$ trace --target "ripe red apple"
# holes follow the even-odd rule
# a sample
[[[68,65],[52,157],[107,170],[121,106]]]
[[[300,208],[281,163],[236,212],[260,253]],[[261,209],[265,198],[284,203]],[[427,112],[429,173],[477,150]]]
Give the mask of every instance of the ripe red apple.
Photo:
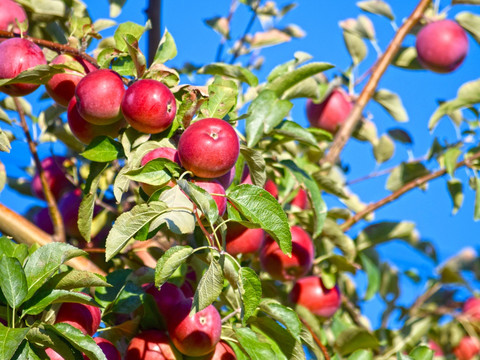
[[[97,337],[93,339],[102,350],[107,360],[121,360],[121,355],[117,348],[109,341],[105,339],[100,337]],[[84,354],[84,359],[87,360],[91,360],[85,355]]]
[[[451,20],[445,19],[430,23],[423,27],[419,32],[416,39],[416,48],[419,61],[423,67],[432,71],[440,73],[446,73],[451,72],[457,68],[463,61],[468,51],[468,39],[465,30],[459,24]]]
[[[311,239],[307,232],[297,226],[291,226],[292,242],[292,256],[290,257],[284,254],[278,245],[271,236],[267,235],[260,254],[260,261],[263,269],[271,275],[272,279],[284,281],[297,279],[305,275],[311,268],[313,264],[314,254],[315,250]]]
[[[435,341],[431,340],[429,340],[428,345],[430,349],[434,351],[434,356],[444,356],[444,354],[442,348]]]
[[[11,38],[0,43],[0,79],[14,78],[23,71],[34,67],[38,65],[44,65],[47,63],[44,55],[41,49],[35,44],[29,40],[21,38]],[[5,85],[0,87],[0,91],[12,96],[23,96],[31,93],[39,87],[39,84],[17,83],[15,84]]]
[[[227,343],[223,341],[219,341],[215,347],[215,351],[211,353],[201,357],[184,357],[184,360],[236,360],[237,358],[234,351],[233,350]]]
[[[76,87],[80,80],[88,73],[96,70],[96,67],[84,59],[66,54],[60,54],[53,59],[50,63],[50,65],[63,64],[70,62],[78,62],[83,68],[84,72],[78,72],[73,70],[67,69],[62,73],[54,75],[45,85],[46,91],[55,102],[60,105],[66,107],[68,106],[70,101],[74,96]]]
[[[49,209],[47,208],[43,208],[38,211],[38,213],[37,211],[33,217],[33,221],[35,225],[47,233],[53,235],[54,233],[54,227],[49,213]]]
[[[145,284],[142,286],[145,292],[153,296],[159,310],[161,314],[165,316],[169,313],[172,308],[185,299],[184,293],[175,285],[171,283],[166,282],[161,286],[160,290],[156,288],[153,283]]]
[[[278,189],[274,181],[270,179],[267,179],[264,185],[264,189],[269,192],[272,196],[278,199]],[[245,166],[243,171],[242,176],[241,184],[253,184],[249,170],[247,166]]]
[[[73,184],[68,179],[65,174],[64,165],[68,159],[59,155],[45,158],[41,162],[45,177],[54,197],[57,200],[66,192],[74,188]],[[41,182],[38,172],[33,178],[31,185],[33,195],[41,199],[45,199]]]
[[[106,125],[111,124],[121,119],[122,115],[120,106],[125,92],[124,84],[118,73],[108,69],[101,69],[90,72],[80,80],[75,90],[75,95],[77,99],[77,108],[80,115],[87,121],[97,125]]]
[[[64,360],[64,358],[51,348],[46,348],[45,351],[50,360]]]
[[[92,336],[95,334],[99,327],[101,320],[101,312],[99,308],[94,306],[76,303],[63,303],[60,307],[58,311],[55,323],[67,323],[80,330],[85,334]]]
[[[212,194],[217,194],[226,195],[225,190],[219,182],[215,180],[193,180],[194,184],[205,190],[211,195],[217,206],[218,210],[219,216],[223,216],[226,210],[227,200],[226,196],[222,196],[214,195]]]
[[[353,105],[349,97],[342,88],[337,88],[332,91],[321,103],[317,104],[310,99],[307,100],[306,110],[308,121],[312,127],[323,129],[332,133],[335,133],[340,125],[345,121],[352,109]]]
[[[23,8],[19,4],[14,1],[10,0],[2,0],[0,3],[0,30],[9,31],[19,34],[20,30],[17,25],[17,20],[20,24],[26,21],[28,22],[27,16]]]
[[[337,285],[331,289],[327,289],[324,285],[320,277],[316,276],[309,276],[297,280],[289,296],[291,302],[305,307],[315,314],[327,318],[331,317],[339,308],[341,304],[341,296],[340,291]]]
[[[473,358],[480,353],[480,341],[474,337],[466,336],[461,339],[459,344],[453,349],[453,353],[454,353],[458,360],[469,360]]]
[[[265,235],[264,230],[260,228],[252,229],[248,228],[244,226],[239,223],[233,222],[227,222],[226,245],[226,251],[235,257],[238,254],[256,253],[260,249],[264,241]]]
[[[234,128],[227,122],[223,120],[214,118],[207,118],[195,122],[187,128],[180,138],[178,146],[178,151],[180,160],[183,167],[199,177],[206,178],[215,178],[226,174],[235,164],[239,155],[239,140]]]
[[[169,338],[166,333],[158,330],[147,330],[138,335],[131,340],[126,352],[125,360],[179,360],[183,358],[174,347],[170,343]]]
[[[192,306],[193,298],[187,298],[175,306],[175,311],[170,312],[166,318],[168,331],[171,339],[176,348],[183,354],[190,356],[202,356],[212,352],[220,339],[221,331],[221,320],[220,315],[214,306],[210,305],[201,311],[189,317],[189,314]]]
[[[122,100],[121,107],[124,116],[127,122],[135,129],[141,132],[153,134],[159,133],[167,129],[172,123],[176,114],[176,103],[175,98],[169,88],[162,83],[158,81],[150,79],[145,79],[137,81],[128,88]]]
[[[480,321],[480,298],[472,297],[471,296],[464,304],[462,309],[464,314],[468,316],[471,320]]]
[[[160,158],[164,158],[180,164],[180,161],[178,157],[178,153],[176,149],[167,147],[159,147],[149,152],[143,157],[141,161],[141,165],[144,166],[149,162],[155,159]],[[151,195],[162,186],[156,186],[143,183],[140,183],[140,185],[147,195]]]
[[[108,136],[115,138],[118,136],[120,129],[126,126],[125,121],[122,119],[111,124],[107,125],[96,125],[86,121],[79,113],[76,105],[78,100],[73,96],[68,105],[67,112],[67,117],[69,126],[74,136],[84,144],[90,144],[95,137],[100,136]]]
[[[301,209],[303,210],[308,208],[309,205],[307,192],[302,188],[300,188],[296,195],[291,202],[291,205]]]
[[[225,174],[221,176],[216,178],[216,180],[225,188],[223,189],[228,189],[233,182],[235,175],[236,170],[234,165],[226,174]]]

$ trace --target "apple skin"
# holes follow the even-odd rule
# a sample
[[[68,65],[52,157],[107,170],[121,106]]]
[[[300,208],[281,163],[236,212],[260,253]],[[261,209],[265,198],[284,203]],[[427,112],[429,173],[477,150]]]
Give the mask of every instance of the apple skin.
[[[179,164],[180,166],[180,162],[177,150],[173,148],[165,147],[160,147],[149,152],[142,158],[141,162],[141,166],[145,166],[148,162],[158,158],[164,158],[170,160]],[[162,186],[156,186],[143,183],[140,183],[140,185],[146,194],[150,196],[157,190]]]
[[[237,358],[234,351],[233,350],[227,343],[223,341],[219,341],[216,346],[214,352],[201,357],[189,357],[187,356],[183,358],[186,360],[236,360]]]
[[[294,198],[291,202],[291,205],[303,210],[307,209],[309,206],[308,196],[306,191],[302,188],[300,188],[298,192]]]
[[[55,234],[54,233],[54,226],[50,216],[49,209],[47,208],[42,208],[38,212],[37,211],[33,217],[33,223],[38,227],[47,233],[51,235]]]
[[[166,318],[168,331],[170,335],[171,340],[175,346],[182,354],[195,357],[206,355],[212,352],[220,339],[221,331],[221,320],[220,315],[215,307],[211,305],[190,317],[189,314],[192,306],[193,298],[187,298],[175,306],[175,311],[170,312]]]
[[[435,341],[431,340],[429,340],[428,343],[429,348],[434,351],[434,356],[444,356],[443,350],[442,349]]]
[[[105,339],[100,337],[97,337],[93,339],[102,350],[107,360],[121,360],[121,355],[117,348],[109,341]],[[91,360],[85,355],[84,354],[84,359],[87,360]]]
[[[461,340],[459,344],[453,349],[453,353],[454,353],[458,360],[469,360],[473,358],[480,353],[480,343],[478,339],[468,336],[464,336]]]
[[[10,0],[2,0],[0,3],[0,30],[8,31],[12,31],[15,33],[20,34],[20,30],[18,27],[16,22],[21,23],[28,21],[27,16],[23,8],[19,4],[14,1]]]
[[[291,226],[292,242],[292,256],[290,257],[283,253],[278,245],[271,236],[267,235],[263,246],[260,253],[260,260],[263,270],[269,273],[273,279],[282,281],[295,280],[305,275],[312,268],[315,250],[313,243],[308,233],[298,226]]]
[[[150,79],[137,80],[126,91],[121,104],[122,112],[127,122],[135,129],[144,133],[154,134],[159,133],[167,129],[172,123],[176,114],[176,103],[175,98],[169,88],[162,83],[158,81]]]
[[[91,143],[94,138],[98,136],[108,136],[113,138],[117,137],[121,129],[127,125],[123,119],[108,125],[95,125],[85,120],[79,113],[76,106],[77,102],[76,98],[73,96],[68,105],[67,112],[67,116],[69,127],[73,134],[78,140],[87,145]]]
[[[85,334],[93,336],[99,328],[101,320],[101,312],[99,308],[94,306],[77,303],[62,303],[58,311],[55,323],[67,323],[80,330]]]
[[[181,360],[182,356],[170,343],[169,338],[165,332],[157,330],[147,330],[132,338],[125,354],[125,360]]]
[[[480,298],[470,297],[472,298],[467,299],[463,306],[463,313],[468,316],[471,320],[480,321]]]
[[[145,292],[153,296],[154,298],[160,313],[165,316],[167,315],[172,307],[177,305],[177,304],[185,299],[184,293],[175,285],[171,283],[166,282],[161,286],[160,290],[156,288],[154,284],[152,283],[145,284],[142,286]]]
[[[332,91],[321,103],[317,104],[310,99],[307,100],[306,109],[307,118],[312,127],[323,129],[332,133],[336,133],[340,125],[344,123],[352,109],[353,105],[348,96],[343,89],[337,88]]]
[[[438,73],[449,73],[456,69],[462,63],[468,52],[468,39],[465,31],[457,22],[446,19],[433,22],[423,27],[418,33],[416,40],[416,47],[418,59],[422,66],[425,68]]]
[[[47,348],[46,350],[45,348],[45,353],[46,353],[50,360],[64,360],[64,358],[51,348]]]
[[[267,179],[264,185],[264,189],[269,192],[272,196],[278,199],[278,189],[274,181],[270,179]],[[253,184],[249,170],[247,166],[245,166],[242,175],[241,184]]]
[[[14,78],[23,71],[34,67],[38,65],[43,65],[47,64],[46,60],[41,48],[29,40],[21,38],[11,38],[0,43],[0,79]],[[5,85],[0,87],[0,91],[1,91],[11,96],[23,96],[31,93],[36,90],[39,86],[38,84],[18,83],[16,84]]]
[[[265,237],[265,233],[263,229],[259,228],[253,228],[251,229],[244,226],[239,223],[233,222],[227,222],[226,245],[226,251],[234,256],[241,254],[256,253],[262,247]]]
[[[60,54],[53,59],[50,63],[50,65],[63,64],[76,61],[85,69],[83,73],[68,69],[65,69],[65,73],[55,74],[45,85],[46,91],[55,102],[63,107],[67,107],[70,101],[74,96],[76,87],[79,82],[85,75],[85,74],[96,70],[96,66],[81,58],[77,58],[67,54]]]
[[[340,291],[337,285],[331,289],[327,289],[324,285],[320,277],[316,276],[307,276],[296,281],[296,282],[289,296],[291,302],[302,306],[308,309],[315,314],[325,318],[330,318],[339,308],[341,304],[341,296]]]
[[[178,151],[180,160],[183,167],[191,172],[195,175],[202,178],[215,178],[223,175],[230,171],[237,161],[239,154],[239,140],[234,128],[227,122],[223,120],[215,118],[207,118],[198,121],[189,126],[181,136],[178,145]]]
[[[234,165],[227,173],[219,177],[215,178],[224,188],[224,189],[228,189],[233,182],[233,179],[234,181],[236,170]]]
[[[219,216],[223,216],[226,210],[227,204],[227,200],[226,196],[222,196],[212,195],[213,194],[220,194],[225,195],[226,193],[224,188],[218,181],[214,180],[193,180],[192,182],[196,185],[205,190],[211,195],[217,206],[218,210]]]
[[[56,200],[57,200],[66,192],[74,188],[73,184],[68,180],[63,169],[62,168],[64,163],[68,160],[66,157],[58,156],[46,157],[40,162],[43,169],[46,180],[52,193]],[[40,178],[38,172],[32,179],[31,187],[33,195],[41,199],[45,199]]]
[[[80,115],[87,121],[96,125],[106,125],[111,124],[121,119],[122,115],[120,106],[125,92],[124,84],[118,73],[108,69],[101,69],[90,72],[80,80],[75,90],[75,96],[77,99],[77,109]]]

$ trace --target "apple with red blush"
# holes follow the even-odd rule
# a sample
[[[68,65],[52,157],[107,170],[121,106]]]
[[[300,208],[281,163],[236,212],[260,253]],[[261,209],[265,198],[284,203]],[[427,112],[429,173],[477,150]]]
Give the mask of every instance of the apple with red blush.
[[[109,340],[99,337],[93,338],[96,343],[101,349],[105,356],[107,360],[122,360],[121,355],[117,348]],[[85,355],[84,354],[84,359],[87,360],[91,360]]]
[[[265,233],[263,229],[259,228],[248,228],[239,223],[235,222],[227,222],[226,243],[226,251],[232,255],[235,256],[239,254],[246,254],[255,253],[261,248],[265,238]]]
[[[146,293],[152,295],[156,303],[160,313],[165,316],[169,313],[172,308],[185,299],[184,294],[181,289],[172,283],[166,282],[158,290],[153,283],[144,284],[142,287]]]
[[[22,6],[14,1],[10,0],[2,0],[0,3],[0,30],[8,31],[12,31],[17,34],[21,32],[17,24],[17,22],[20,24],[26,22],[28,28],[28,21],[26,13]]]
[[[343,124],[353,108],[353,105],[347,93],[341,88],[336,88],[321,102],[317,104],[310,99],[307,100],[306,109],[307,117],[311,127],[322,129],[335,134],[339,127]]]
[[[480,321],[480,298],[472,297],[468,299],[467,299],[463,306],[462,310],[463,314],[467,316],[470,320],[476,321]]]
[[[181,360],[183,357],[171,344],[168,336],[165,332],[157,330],[146,330],[131,339],[126,352],[124,360]]]
[[[145,166],[149,162],[155,159],[164,158],[176,163],[180,164],[180,161],[178,157],[178,152],[175,148],[165,147],[159,147],[149,152],[142,158],[141,162],[141,166]],[[161,186],[149,185],[151,184],[140,183],[140,185],[146,194],[150,196],[157,190],[163,186],[168,185],[174,186],[174,182],[170,180],[168,183]]]
[[[469,360],[474,358],[475,356],[480,354],[480,342],[477,338],[470,336],[464,336],[460,341],[458,345],[453,349],[453,353],[454,353],[458,360]]]
[[[219,341],[216,346],[214,352],[211,353],[204,356],[198,357],[187,357],[189,356],[184,357],[184,360],[233,360],[237,359],[236,355],[232,348],[225,342],[223,341]]]
[[[73,184],[69,180],[66,176],[65,166],[68,160],[67,158],[60,156],[52,156],[46,158],[41,161],[41,165],[48,185],[55,199],[57,200],[66,192],[74,188]],[[39,174],[37,172],[32,179],[31,187],[33,195],[41,199],[45,199],[43,190]]]
[[[217,181],[212,179],[213,180],[201,180],[195,179],[191,182],[208,192],[211,195],[217,206],[219,216],[223,216],[226,210],[227,205],[227,201],[226,194],[224,187]]]
[[[54,350],[51,348],[46,348],[45,351],[50,360],[64,360],[64,358]]]
[[[99,308],[91,305],[76,303],[72,303],[64,302],[59,309],[56,318],[55,323],[67,323],[80,330],[85,334],[93,336],[99,328],[101,320],[101,312]]]
[[[302,188],[300,188],[295,196],[291,202],[291,206],[294,207],[304,210],[308,208],[309,206],[309,202],[307,192]]]
[[[54,233],[54,226],[50,216],[49,209],[47,208],[42,208],[33,215],[33,223],[42,230],[51,235],[55,234]]]

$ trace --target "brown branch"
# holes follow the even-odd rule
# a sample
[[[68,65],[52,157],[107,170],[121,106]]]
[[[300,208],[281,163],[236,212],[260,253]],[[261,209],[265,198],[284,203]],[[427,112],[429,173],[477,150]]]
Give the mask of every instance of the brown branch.
[[[436,283],[433,285],[428,289],[422,295],[418,297],[414,303],[410,308],[409,313],[412,316],[414,316],[421,306],[431,297],[438,291],[441,289],[442,285],[441,283]]]
[[[148,9],[147,7],[146,13],[148,18],[151,22],[152,27],[148,33],[148,64],[152,65],[161,37],[161,26],[162,28],[161,19],[161,14],[162,4],[161,0],[149,0]]]
[[[310,326],[305,320],[300,317],[300,319],[312,336],[316,344],[318,345],[322,352],[324,356],[325,360],[330,360],[330,357],[326,348],[318,337]]]
[[[425,184],[432,180],[442,176],[446,174],[446,169],[441,169],[439,170],[420,177],[409,182],[388,196],[376,202],[369,205],[364,209],[345,221],[340,227],[344,231],[346,231],[370,213],[387,204],[395,200],[409,191]],[[469,157],[465,160],[459,162],[455,165],[455,169],[465,166],[469,166],[472,161],[480,158],[480,152],[478,152]]]
[[[51,236],[33,224],[22,216],[1,204],[0,205],[0,232],[5,235],[11,236],[16,242],[29,245],[38,244],[42,246],[52,242]],[[83,257],[78,257],[68,261],[67,264],[72,267],[78,270],[87,270],[102,275],[106,275],[106,273],[91,261]]]
[[[84,52],[76,48],[42,39],[32,37],[24,34],[23,38],[27,39],[33,42],[38,45],[51,49],[59,53],[65,53],[80,57],[88,61],[98,68],[98,65],[95,59]],[[20,37],[22,35],[7,31],[0,30],[0,38],[11,38]]]
[[[46,202],[47,202],[49,211],[54,227],[54,240],[61,242],[65,242],[65,231],[63,219],[58,209],[55,198],[50,188],[47,180],[37,152],[36,145],[31,136],[22,106],[17,97],[13,97],[17,111],[19,115],[21,126],[27,139],[28,145],[36,166],[37,172],[39,176]]]
[[[367,327],[363,321],[362,320],[358,310],[352,302],[344,295],[342,295],[342,302],[344,306],[345,311],[349,314],[355,324],[360,327],[369,331],[371,331],[371,329]]]
[[[376,89],[381,78],[400,48],[404,38],[421,18],[424,12],[431,0],[420,0],[416,8],[399,29],[392,40],[384,54],[379,58],[369,79],[358,98],[350,114],[336,135],[328,153],[321,161],[323,163],[335,164],[343,148],[346,144],[362,115],[363,110],[372,97]]]

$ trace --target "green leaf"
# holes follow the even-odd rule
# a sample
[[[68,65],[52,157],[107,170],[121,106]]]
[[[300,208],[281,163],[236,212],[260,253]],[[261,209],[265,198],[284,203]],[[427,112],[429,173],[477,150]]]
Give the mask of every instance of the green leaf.
[[[434,351],[432,350],[427,346],[418,346],[416,347],[410,351],[409,356],[415,360],[431,360],[433,359]]]
[[[367,48],[363,39],[359,36],[344,29],[343,34],[344,42],[351,57],[354,65],[358,65],[367,55]]]
[[[9,257],[0,257],[0,287],[10,307],[14,309],[21,305],[27,294],[28,289],[27,284],[27,280],[21,264],[17,258]]]
[[[169,60],[174,59],[177,54],[177,50],[175,42],[171,34],[170,34],[166,28],[165,31],[159,44],[153,61],[152,65],[157,64],[162,64]]]
[[[106,239],[106,260],[109,261],[119,252],[123,249],[129,240],[141,229],[147,224],[154,219],[165,212],[167,209],[166,205],[162,202],[150,202],[152,203],[136,205],[131,210],[120,215],[116,220]]]
[[[325,203],[322,197],[321,192],[317,184],[307,172],[299,167],[291,160],[282,160],[281,163],[284,167],[294,175],[298,182],[305,185],[311,198],[311,203],[313,207],[314,215],[315,216],[314,223],[313,238],[317,237],[322,231],[326,216],[327,212],[327,208]]]
[[[247,164],[252,182],[255,185],[262,187],[264,186],[267,179],[265,169],[266,166],[265,161],[261,152],[247,147],[242,144],[240,146],[240,151]]]
[[[474,219],[475,221],[480,220],[480,178],[475,178],[475,198],[474,215]]]
[[[364,11],[374,14],[386,17],[391,20],[394,20],[394,16],[392,12],[391,8],[389,4],[381,0],[369,0],[365,1],[361,1],[357,2],[357,6]]]
[[[217,32],[224,37],[224,38],[229,39],[229,34],[230,30],[229,21],[227,18],[223,17],[215,16],[215,17],[208,19],[205,20],[205,23],[215,31]]]
[[[70,291],[66,290],[46,289],[45,291],[41,290],[36,293],[31,299],[24,304],[24,309],[21,315],[35,315],[39,314],[52,304],[58,303],[69,302],[79,303],[96,306],[96,305],[92,300],[90,296],[79,292]]]
[[[444,157],[445,163],[445,167],[447,171],[448,174],[452,177],[454,177],[454,173],[456,169],[457,160],[458,158],[462,153],[462,152],[459,148],[455,147],[448,149],[445,153]]]
[[[364,300],[368,301],[377,293],[380,287],[380,270],[376,265],[368,256],[363,253],[360,253],[359,256],[362,263],[362,267],[367,274],[368,281],[368,285],[366,293],[364,297]]]
[[[243,308],[243,318],[244,324],[248,319],[248,318],[254,314],[257,308],[260,303],[262,295],[262,288],[260,280],[258,276],[254,270],[246,267],[241,267],[239,273],[239,287],[242,300]]]
[[[455,20],[474,38],[476,42],[480,44],[480,16],[466,11],[458,13],[455,17]]]
[[[401,344],[409,346],[413,346],[417,344],[423,336],[425,336],[430,329],[432,325],[432,318],[428,317],[416,318],[411,318],[405,323],[400,332],[401,337],[400,338],[401,340],[399,345]]]
[[[0,86],[12,84],[22,83],[37,84],[46,84],[53,75],[65,72],[63,68],[55,67],[47,65],[38,65],[34,67],[19,73],[16,77],[9,79],[0,79]]]
[[[374,145],[373,150],[375,158],[378,163],[382,163],[387,161],[393,156],[395,149],[394,143],[388,135],[382,135],[379,140],[377,144]]]
[[[277,126],[272,130],[271,135],[280,135],[282,138],[282,140],[294,140],[299,141],[306,144],[314,147],[318,147],[318,142],[314,135],[309,131],[300,125],[292,121],[284,120]]]
[[[173,176],[179,177],[181,170],[180,166],[176,163],[168,159],[164,158],[157,158],[146,163],[143,167],[126,172],[125,175],[131,180],[137,181],[151,185],[158,186],[164,185],[170,181]]]
[[[149,22],[144,26],[129,21],[119,25],[114,34],[114,38],[116,46],[115,47],[119,50],[123,52],[127,52],[128,48],[124,38],[128,34],[134,36],[138,41],[143,33],[151,27]]]
[[[38,327],[32,327],[27,334],[27,339],[30,344],[38,344],[47,347],[51,348],[59,354],[63,359],[67,360],[78,360],[82,359],[82,354],[76,349],[72,346],[62,337],[58,335],[56,330],[46,329],[42,324]]]
[[[4,131],[0,129],[0,151],[10,153],[11,145],[10,146],[10,141],[7,135]]]
[[[404,221],[402,222],[379,222],[368,226],[361,231],[356,240],[357,247],[358,251],[361,251],[378,244],[386,242],[393,239],[403,239],[408,241],[410,239],[414,236],[415,224],[411,222]]]
[[[173,246],[166,251],[158,261],[156,266],[155,273],[155,286],[159,287],[168,280],[171,275],[184,263],[185,263],[189,256],[193,253],[193,249],[189,246]]]
[[[207,102],[205,102],[201,108],[202,114],[207,118],[217,118],[222,119],[233,109],[237,102],[238,90],[236,83],[232,80],[226,80],[216,75],[214,82],[208,86],[208,90],[209,96]]]
[[[107,136],[101,136],[95,138],[86,148],[80,155],[89,160],[102,163],[105,162],[110,162],[117,159],[124,157],[123,147],[120,143]]]
[[[269,134],[288,114],[293,105],[289,100],[280,100],[275,91],[269,90],[267,89],[260,92],[250,105],[248,111],[248,116],[246,119],[246,126],[247,146],[251,148],[255,146],[264,134]]]
[[[68,270],[55,275],[48,281],[47,286],[52,289],[71,290],[80,288],[101,287],[109,287],[110,285],[106,282],[104,277],[98,274],[92,273],[92,272],[73,269]]]
[[[396,94],[385,89],[379,89],[374,93],[373,98],[376,102],[384,108],[396,121],[403,122],[408,121],[408,115],[403,105],[400,97]]]
[[[14,329],[3,326],[0,322],[0,359],[11,359],[17,349],[24,340],[26,335],[30,329],[28,328],[20,328]]]
[[[423,66],[419,62],[417,56],[417,52],[415,46],[409,47],[401,47],[395,56],[392,62],[393,65],[402,68],[412,70],[424,70]]]
[[[258,79],[251,71],[244,67],[235,65],[231,65],[223,63],[212,63],[205,66],[198,70],[198,73],[201,74],[218,75],[235,79],[245,83],[251,86],[258,86]]]
[[[428,169],[422,164],[418,162],[412,162],[410,163],[403,163],[396,167],[390,174],[387,180],[386,187],[389,191],[394,192],[399,189],[407,183],[422,176],[429,174]]]
[[[360,349],[362,350],[357,350],[351,354],[348,358],[348,360],[372,360],[373,358],[372,352],[368,350]]]
[[[0,237],[0,257],[3,255],[7,257],[11,257],[16,258],[23,264],[28,255],[28,246],[25,244],[16,244],[10,239],[6,237]]]
[[[248,328],[236,328],[235,331],[238,340],[240,344],[247,353],[251,360],[255,360],[276,359],[275,354],[269,345],[265,343],[259,342],[257,334]]]
[[[463,190],[463,186],[462,182],[458,179],[451,179],[447,181],[447,186],[453,205],[452,214],[456,214],[462,205],[463,203],[464,197]]]
[[[302,324],[296,312],[290,308],[283,305],[274,300],[268,299],[264,299],[260,304],[260,310],[268,315],[275,320],[283,324],[289,332],[295,339],[300,340],[300,336],[302,327]]]
[[[222,292],[224,279],[222,269],[217,259],[214,258],[213,257],[207,270],[200,280],[197,287],[193,300],[191,314],[198,312],[204,309],[215,301]]]
[[[388,133],[394,140],[403,144],[409,144],[409,145],[413,144],[413,142],[412,138],[408,132],[402,129],[398,128],[393,128],[395,129],[390,129],[387,131]]]
[[[44,245],[38,249],[29,257],[24,269],[28,286],[28,294],[25,300],[31,298],[36,291],[58,270],[63,263],[75,257],[87,255],[85,254],[87,253],[68,244],[55,242]]]
[[[375,336],[366,329],[354,327],[350,327],[341,332],[337,338],[336,337],[335,346],[343,357],[359,349],[376,349],[379,347],[379,343]]]
[[[110,10],[109,14],[111,18],[114,18],[120,15],[122,8],[126,1],[127,0],[108,0],[110,5]]]
[[[227,190],[227,199],[234,204],[250,222],[260,225],[260,227],[270,234],[279,245],[280,249],[286,254],[291,254],[291,234],[286,215],[277,200],[269,193],[263,189],[249,184],[242,184],[242,185],[231,187]]]
[[[182,179],[177,181],[177,183],[180,187],[187,195],[198,207],[201,211],[206,217],[210,224],[214,224],[217,219],[219,215],[218,208],[215,202],[212,197],[207,191],[200,187],[192,183]]]

